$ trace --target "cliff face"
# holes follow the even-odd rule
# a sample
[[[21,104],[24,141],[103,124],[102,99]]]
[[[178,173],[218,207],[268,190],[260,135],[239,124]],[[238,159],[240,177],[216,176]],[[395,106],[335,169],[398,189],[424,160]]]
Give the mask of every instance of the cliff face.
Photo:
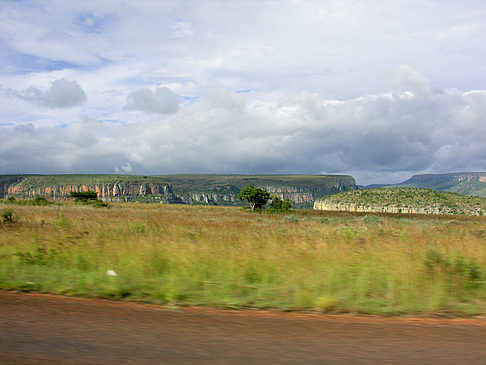
[[[266,184],[260,181],[252,182],[255,187],[268,191],[271,195],[275,195],[284,200],[288,198],[296,208],[311,208],[315,199],[324,195],[334,194],[343,191],[355,189],[354,180],[350,181],[340,182],[330,185],[326,184],[318,185],[290,185],[286,182],[281,185],[274,184]],[[249,184],[248,182],[226,186],[206,187],[197,191],[182,191],[176,185],[175,190],[177,194],[184,203],[189,204],[229,205],[237,205],[235,206],[247,205],[247,201],[239,201],[238,196],[241,189]]]
[[[454,192],[466,195],[479,196],[486,197],[486,172],[467,172],[465,173],[428,174],[414,176],[408,180],[398,184],[393,185],[395,186],[404,187],[425,188],[429,188],[440,191],[449,192]]]
[[[303,204],[307,203],[312,204],[316,198],[324,195],[328,195],[337,193],[348,190],[354,190],[355,184],[349,185],[342,182],[338,182],[332,185],[310,186],[288,186],[264,185],[262,188],[267,191],[272,195],[273,194],[284,200],[288,198],[292,202],[296,204]]]
[[[79,192],[94,191],[98,193],[98,198],[104,201],[130,201],[140,197],[144,197],[150,195],[154,196],[154,199],[166,203],[181,203],[180,199],[174,194],[170,185],[157,184],[151,183],[130,183],[116,182],[115,183],[80,185],[67,185],[37,186],[30,186],[12,185],[7,187],[7,195],[17,196],[21,197],[30,198],[37,196],[43,196],[49,199],[58,200],[65,200],[70,199],[70,192]]]
[[[17,175],[0,175],[0,198],[4,198],[8,193],[8,187],[17,182],[22,180],[25,176]]]
[[[430,189],[412,188],[376,188],[374,189],[365,189],[345,192],[329,196],[316,200],[314,204],[314,209],[319,210],[356,212],[387,213],[420,214],[470,215],[486,215],[486,198],[467,196],[456,193],[441,192]]]
[[[355,212],[378,213],[390,213],[413,214],[455,214],[451,210],[433,206],[427,207],[419,207],[409,206],[405,207],[391,206],[380,206],[366,205],[366,206],[347,203],[328,203],[321,201],[316,201],[314,204],[314,210],[339,211]],[[473,215],[480,215],[480,211],[473,213]]]
[[[25,198],[40,196],[55,200],[65,200],[70,199],[70,192],[81,192],[91,190],[98,193],[98,198],[107,201],[132,201],[143,202],[239,206],[247,205],[247,201],[239,201],[238,195],[242,188],[251,184],[283,199],[289,198],[294,208],[311,208],[314,201],[322,196],[355,189],[355,180],[349,176],[327,175],[175,175],[153,176],[93,175],[38,175],[25,177],[6,182],[1,197],[9,195]]]
[[[196,192],[188,194],[181,194],[180,199],[187,204],[198,204],[221,205],[246,205],[247,201],[243,202],[238,199],[239,190],[232,193],[214,193]],[[301,191],[302,189],[295,188],[295,189],[284,187],[261,187],[272,195],[276,195],[284,201],[287,197],[294,205],[311,204],[314,202],[314,193],[307,191]]]

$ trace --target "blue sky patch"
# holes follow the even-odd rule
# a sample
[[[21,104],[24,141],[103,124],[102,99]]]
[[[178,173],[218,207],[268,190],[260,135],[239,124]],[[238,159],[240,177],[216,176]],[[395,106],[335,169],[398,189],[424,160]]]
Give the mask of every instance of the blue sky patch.
[[[108,14],[101,16],[97,16],[92,13],[88,12],[83,12],[78,14],[76,18],[76,23],[84,32],[89,33],[96,33],[101,34],[105,26],[118,20],[116,14]]]
[[[17,52],[17,51],[5,45],[0,48],[2,55],[0,59],[0,68],[7,73],[22,74],[34,72],[45,71],[47,72],[65,69],[72,69],[80,67],[79,65],[61,60],[52,60],[32,55]]]

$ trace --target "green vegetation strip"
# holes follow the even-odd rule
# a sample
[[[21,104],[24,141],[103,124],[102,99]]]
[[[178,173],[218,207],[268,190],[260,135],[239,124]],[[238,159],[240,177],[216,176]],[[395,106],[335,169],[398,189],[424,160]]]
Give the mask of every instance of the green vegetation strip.
[[[417,313],[453,313],[457,315],[484,315],[486,311],[486,217],[415,217],[385,216],[313,211],[294,211],[289,214],[250,213],[237,208],[223,207],[134,204],[113,204],[110,209],[98,209],[90,206],[69,204],[39,206],[17,205],[2,201],[0,209],[0,290],[34,291],[70,295],[150,301],[170,305],[200,305],[239,308],[311,309],[326,312],[348,312],[390,314]]]
[[[92,175],[84,174],[82,175],[70,174],[64,175],[39,175],[27,176],[19,181],[15,186],[27,188],[38,188],[62,185],[82,185],[105,184],[111,184],[119,182],[128,183],[157,183],[161,184],[166,183],[161,179],[156,177],[129,175],[98,175],[94,174]]]

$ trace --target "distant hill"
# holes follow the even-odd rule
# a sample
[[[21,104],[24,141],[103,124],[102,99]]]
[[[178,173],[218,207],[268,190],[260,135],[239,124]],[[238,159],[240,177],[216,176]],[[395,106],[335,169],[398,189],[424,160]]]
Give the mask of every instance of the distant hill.
[[[325,195],[356,189],[354,177],[342,175],[212,175],[186,174],[184,175],[138,176],[130,175],[32,175],[28,176],[10,175],[0,175],[0,183],[4,182],[0,194],[0,198],[10,195],[22,198],[27,198],[39,195],[50,199],[61,200],[69,199],[71,191],[83,191],[92,190],[98,192],[98,197],[105,201],[126,201],[189,204],[228,205],[243,205],[247,203],[238,200],[237,195],[243,187],[251,184],[277,195],[283,199],[288,198],[292,201],[293,206],[299,208],[312,208],[314,200]]]
[[[457,193],[441,192],[431,189],[409,188],[394,187],[392,188],[385,188],[363,189],[345,192],[321,198],[315,201],[314,209],[319,210],[360,212],[388,213],[423,214],[486,215],[486,198],[462,195]]]
[[[466,195],[471,195],[475,196],[486,197],[486,172],[469,172],[465,173],[428,174],[416,175],[402,183],[394,184],[376,184],[365,186],[365,189],[381,187],[401,187],[422,188],[426,188],[444,192],[454,192]]]
[[[2,198],[7,195],[7,191],[9,186],[24,179],[25,178],[31,176],[29,175],[0,175],[0,198]]]

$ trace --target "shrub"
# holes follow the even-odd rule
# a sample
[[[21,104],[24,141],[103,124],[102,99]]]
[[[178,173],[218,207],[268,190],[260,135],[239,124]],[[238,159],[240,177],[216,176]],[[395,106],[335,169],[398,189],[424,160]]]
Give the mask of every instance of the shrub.
[[[7,209],[3,211],[1,215],[3,223],[7,224],[14,223],[18,220],[18,217],[15,212],[11,209]]]
[[[289,215],[284,216],[283,220],[290,222],[297,222],[301,220],[304,220],[296,215],[292,214],[291,214]]]
[[[30,200],[28,204],[36,206],[44,206],[53,204],[53,202],[47,200],[45,197],[41,196],[36,196],[34,199]]]
[[[99,208],[103,208],[103,207],[107,208],[109,207],[108,203],[101,201],[103,200],[97,199],[92,203],[93,207]]]
[[[291,204],[290,200],[286,197],[285,201],[281,199],[277,196],[275,195],[270,196],[271,201],[269,210],[271,211],[278,212],[283,212],[287,211],[291,208]]]
[[[52,248],[36,247],[35,253],[27,252],[17,252],[15,255],[19,258],[20,263],[30,265],[49,266],[55,262],[59,255],[58,251]]]
[[[91,191],[81,192],[70,192],[70,196],[77,202],[80,201],[82,202],[93,201],[97,200],[97,197],[98,193],[90,190]]]
[[[475,261],[468,261],[461,255],[456,255],[452,257],[449,257],[445,254],[433,248],[427,250],[424,259],[424,264],[429,274],[440,274],[446,277],[447,282],[451,286],[456,285],[456,291],[459,287],[467,289],[473,289],[479,287],[482,283],[483,275],[479,267]]]
[[[361,219],[364,223],[375,224],[382,224],[384,223],[384,219],[382,217],[372,214],[366,214],[366,215],[361,218]]]

